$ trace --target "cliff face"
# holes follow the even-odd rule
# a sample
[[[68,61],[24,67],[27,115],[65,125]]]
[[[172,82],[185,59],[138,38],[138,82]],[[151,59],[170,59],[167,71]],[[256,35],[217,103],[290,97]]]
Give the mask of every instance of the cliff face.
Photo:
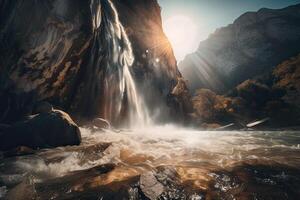
[[[1,34],[0,58],[1,104],[2,111],[1,122],[7,122],[17,120],[25,114],[30,113],[35,102],[41,100],[48,100],[62,108],[69,109],[71,104],[71,99],[77,85],[76,81],[84,58],[88,51],[89,43],[92,37],[93,28],[92,21],[92,15],[89,8],[89,4],[83,1],[76,0],[50,1],[36,1],[32,0],[26,1],[16,1],[0,0],[1,16],[0,24]]]
[[[43,0],[39,1],[31,0],[26,1],[18,0],[14,1],[6,0],[0,0],[0,57],[0,95],[1,123],[14,121],[29,113],[38,101],[48,101],[78,117],[87,117],[104,116],[104,109],[106,92],[110,87],[113,95],[118,85],[114,85],[109,81],[117,79],[115,73],[117,67],[124,64],[124,57],[128,57],[132,48],[135,60],[130,70],[140,91],[147,90],[145,98],[150,101],[146,103],[153,108],[161,104],[170,115],[178,103],[183,108],[175,113],[182,116],[186,108],[183,95],[187,95],[186,91],[181,91],[180,95],[172,93],[173,89],[180,83],[181,76],[178,71],[172,50],[161,28],[160,9],[156,1],[137,1],[133,0],[123,1],[114,0],[115,10],[107,0],[92,0],[88,1],[74,0]],[[124,99],[122,104],[126,104],[128,100]],[[154,41],[161,41],[159,44]]]
[[[170,112],[172,116],[184,115],[190,111],[191,102],[188,90],[177,67],[177,63],[171,46],[162,28],[161,9],[157,1],[158,0],[113,0],[113,2],[119,12],[120,20],[126,31],[131,42],[135,60],[133,64],[134,73],[137,80],[139,89],[146,92],[144,93],[146,102],[149,108],[162,117],[167,119]]]
[[[246,13],[233,22],[234,23],[226,27],[219,29],[206,40],[200,43],[198,50],[194,53],[187,56],[179,65],[184,76],[189,82],[189,86],[192,91],[198,88],[206,88],[211,89],[217,92],[225,92],[245,80],[266,72],[270,72],[272,68],[284,60],[296,55],[300,52],[300,4],[277,10],[267,9],[262,9],[257,12],[252,12]]]

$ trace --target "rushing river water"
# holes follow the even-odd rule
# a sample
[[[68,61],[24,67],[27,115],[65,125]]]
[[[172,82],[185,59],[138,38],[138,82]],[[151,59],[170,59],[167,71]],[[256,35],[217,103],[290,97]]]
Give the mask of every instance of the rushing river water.
[[[299,199],[300,195],[300,132],[284,131],[260,131],[247,132],[231,131],[225,132],[199,131],[168,126],[143,129],[115,131],[110,130],[95,132],[82,128],[83,142],[80,147],[65,147],[38,151],[30,155],[2,159],[0,167],[1,171],[0,180],[1,187],[0,192],[1,197],[5,196],[10,199],[24,199],[24,193],[43,199],[181,199],[295,199]]]

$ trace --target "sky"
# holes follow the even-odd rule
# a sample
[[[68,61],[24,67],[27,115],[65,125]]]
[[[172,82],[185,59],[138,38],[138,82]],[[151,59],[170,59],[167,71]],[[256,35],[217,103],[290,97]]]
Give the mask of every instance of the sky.
[[[300,3],[300,0],[158,0],[159,3],[162,9],[162,15],[165,32],[169,38],[173,38],[171,41],[176,57],[178,61],[182,60],[186,54],[194,52],[197,48],[200,42],[201,41],[206,39],[210,33],[213,33],[217,28],[225,26],[231,23],[242,14],[249,11],[256,11],[262,8],[271,8],[275,9],[279,8],[283,8],[290,5],[294,5]],[[190,40],[189,44],[186,42],[180,42],[180,37],[184,37],[184,34]],[[175,31],[181,29],[180,34]]]

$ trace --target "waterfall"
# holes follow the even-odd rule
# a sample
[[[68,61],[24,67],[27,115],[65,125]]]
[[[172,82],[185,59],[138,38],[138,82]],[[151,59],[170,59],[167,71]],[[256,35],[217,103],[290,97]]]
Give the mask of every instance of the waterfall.
[[[119,20],[117,11],[110,0],[91,0],[90,7],[92,15],[92,19],[94,34],[91,58],[94,66],[101,68],[102,73],[103,87],[103,117],[114,124],[132,127],[135,126],[146,126],[150,121],[147,108],[143,100],[143,98],[137,89],[135,81],[132,75],[132,66],[134,59],[130,43],[122,25]]]

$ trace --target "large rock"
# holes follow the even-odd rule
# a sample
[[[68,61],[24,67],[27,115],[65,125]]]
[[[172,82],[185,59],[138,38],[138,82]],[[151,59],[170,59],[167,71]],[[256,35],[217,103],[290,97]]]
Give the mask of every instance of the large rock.
[[[70,145],[79,145],[81,141],[81,136],[80,131],[78,127],[73,121],[68,114],[62,111],[58,110],[53,110],[52,112],[46,113],[42,113],[32,116],[28,119],[24,121],[18,122],[6,129],[2,135],[0,135],[0,150],[6,150],[11,149],[20,146],[27,146],[34,149],[41,148],[54,147]]]
[[[164,191],[164,187],[156,178],[152,172],[147,172],[143,174],[142,174],[140,178],[140,187],[142,191],[150,200],[154,200],[158,199],[158,198]]]
[[[30,176],[28,176],[19,184],[9,191],[5,197],[6,200],[30,200],[39,199],[37,194],[34,181],[34,177]]]
[[[296,55],[300,52],[300,4],[282,9],[275,10],[271,9],[261,9],[257,12],[247,12],[234,21],[234,23],[219,29],[214,33],[210,35],[208,39],[200,43],[198,50],[194,53],[187,56],[179,65],[184,77],[188,80],[189,88],[194,91],[199,88],[207,88],[217,92],[225,92],[234,87],[245,80],[264,73],[271,72],[274,67],[284,60]]]

